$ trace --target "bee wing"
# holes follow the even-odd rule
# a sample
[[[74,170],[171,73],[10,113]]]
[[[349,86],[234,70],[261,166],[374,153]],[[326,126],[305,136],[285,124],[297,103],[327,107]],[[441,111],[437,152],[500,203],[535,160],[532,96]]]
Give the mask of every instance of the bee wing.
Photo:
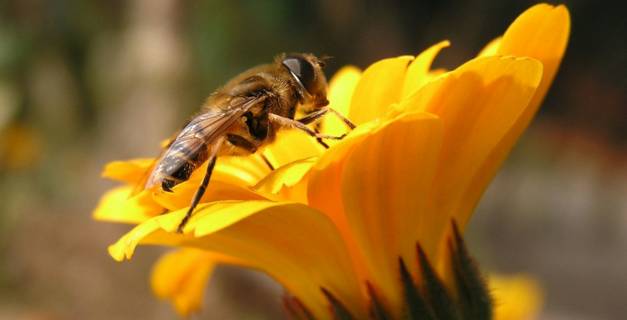
[[[222,137],[225,132],[252,107],[262,102],[266,99],[263,97],[255,97],[251,98],[243,98],[233,101],[228,108],[222,109],[215,108],[210,110],[195,117],[186,125],[158,160],[146,182],[145,189],[148,189],[162,182],[164,178],[168,178],[186,163],[190,161],[202,148],[207,148],[216,142],[218,138]],[[207,150],[213,153],[215,150]]]
[[[159,159],[161,159],[168,149],[168,148],[173,142],[178,135],[180,131],[176,131],[172,136],[160,142],[161,150],[158,156],[151,161],[149,166],[145,170],[142,175],[141,178],[134,182],[132,191],[129,196],[129,198],[135,196],[145,189],[148,180]]]

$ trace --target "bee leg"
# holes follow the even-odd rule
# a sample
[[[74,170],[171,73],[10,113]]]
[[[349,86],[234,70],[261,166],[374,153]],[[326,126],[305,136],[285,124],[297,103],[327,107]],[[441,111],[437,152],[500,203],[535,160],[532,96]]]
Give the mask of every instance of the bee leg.
[[[346,117],[339,112],[334,109],[330,108],[328,108],[328,111],[334,114],[346,124],[351,130],[354,129],[355,129],[356,125]]]
[[[325,107],[321,108],[321,109],[314,112],[308,114],[302,118],[295,120],[301,123],[306,125],[316,121],[318,120],[329,111],[329,108]]]
[[[316,121],[320,119],[324,115],[330,112],[337,116],[341,120],[352,130],[357,126],[350,121],[350,120],[334,109],[327,107],[320,108],[321,109],[311,113],[302,118],[296,120],[304,124],[308,124]]]
[[[227,134],[226,138],[228,142],[232,144],[232,145],[243,149],[251,153],[255,153],[257,150],[257,146],[245,138],[239,135],[233,134]]]
[[[317,136],[316,141],[326,149],[329,149],[329,145],[325,142],[324,142],[322,138],[318,137]],[[321,126],[319,122],[314,125],[314,131],[317,133],[315,134],[320,134],[320,130]]]
[[[314,131],[318,134],[320,133],[320,129],[321,127],[320,122],[316,122],[317,120],[321,119],[321,117],[327,113],[329,109],[326,107],[308,114],[305,117],[295,120],[301,123],[306,125],[315,122],[314,129]],[[322,138],[317,137],[316,141],[326,149],[328,149],[329,145],[322,140]]]
[[[275,123],[281,127],[290,128],[296,128],[301,130],[313,137],[318,138],[324,139],[328,139],[341,140],[346,134],[339,136],[335,136],[318,133],[314,130],[308,127],[304,124],[300,122],[295,120],[270,113],[269,116],[269,120],[274,123]]]
[[[261,154],[261,157],[265,163],[269,168],[272,172],[273,170],[274,172],[275,168],[274,166],[267,157],[263,154]]]
[[[243,149],[251,153],[255,153],[257,150],[257,146],[245,138],[241,136],[233,134],[227,134],[226,138],[228,142],[235,146]],[[275,169],[269,160],[262,154],[261,156],[266,164],[271,170]]]
[[[214,154],[210,159],[207,168],[207,170],[203,179],[193,198],[189,208],[185,216],[178,225],[177,230],[178,233],[182,233],[184,227],[188,221],[192,214],[195,208],[204,194],[208,185],[216,161],[216,157]]]

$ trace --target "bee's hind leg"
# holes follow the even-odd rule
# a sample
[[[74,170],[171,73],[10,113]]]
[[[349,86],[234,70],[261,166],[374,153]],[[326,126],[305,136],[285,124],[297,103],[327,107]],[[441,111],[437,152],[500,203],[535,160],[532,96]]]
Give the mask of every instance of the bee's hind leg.
[[[241,136],[234,134],[227,134],[226,139],[231,145],[238,147],[247,151],[247,152],[254,153],[257,151],[257,146],[245,138]],[[276,170],[272,164],[269,160],[265,155],[261,154],[262,159],[271,170]]]
[[[216,161],[216,157],[214,154],[209,161],[205,175],[194,196],[191,203],[189,208],[184,217],[179,224],[177,228],[177,233],[182,233],[183,229],[188,221],[197,205],[204,194],[208,185]]]
[[[226,139],[228,142],[234,146],[238,147],[252,154],[253,152],[254,154],[257,150],[257,146],[256,145],[245,138],[239,135],[233,134],[227,134]]]

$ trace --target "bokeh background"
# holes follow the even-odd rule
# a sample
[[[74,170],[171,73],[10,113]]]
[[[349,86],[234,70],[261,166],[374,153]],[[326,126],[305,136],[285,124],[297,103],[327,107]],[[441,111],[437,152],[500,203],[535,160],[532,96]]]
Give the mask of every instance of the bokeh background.
[[[115,184],[98,177],[102,166],[110,160],[157,155],[159,143],[193,113],[212,90],[246,68],[267,61],[279,52],[304,51],[333,56],[327,75],[349,62],[363,68],[377,59],[404,54],[414,54],[445,38],[454,44],[436,60],[436,66],[453,68],[476,54],[485,43],[502,33],[513,19],[535,1],[398,1],[321,0],[209,1],[136,0],[124,1],[0,0],[0,319],[174,319],[171,306],[152,297],[148,283],[149,269],[163,249],[142,248],[131,263],[114,263],[105,250],[128,226],[96,223],[89,217],[100,195]],[[537,278],[544,290],[543,319],[618,319],[627,314],[627,89],[627,29],[624,11],[596,1],[565,1],[573,19],[571,39],[562,67],[535,122],[529,128],[485,196],[468,229],[469,246],[487,271],[529,274]],[[280,299],[283,290],[269,278],[254,272],[225,267],[219,269],[207,290],[205,309],[196,319],[281,319]]]

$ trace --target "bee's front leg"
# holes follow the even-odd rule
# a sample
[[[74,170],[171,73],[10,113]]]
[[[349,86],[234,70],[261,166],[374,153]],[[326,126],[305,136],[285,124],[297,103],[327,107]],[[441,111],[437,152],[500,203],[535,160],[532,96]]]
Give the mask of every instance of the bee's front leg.
[[[304,124],[308,124],[316,121],[320,119],[324,115],[330,112],[334,114],[346,124],[352,131],[356,126],[350,120],[334,109],[328,107],[324,107],[320,109],[309,114],[302,118],[295,120]]]
[[[329,108],[328,107],[324,107],[316,111],[312,112],[301,118],[296,120],[297,121],[301,123],[306,125],[321,119],[322,116],[329,112]]]
[[[311,136],[316,138],[340,140],[346,136],[346,134],[339,136],[335,136],[318,133],[304,124],[296,120],[270,113],[269,116],[269,120],[274,123],[281,127],[288,128],[296,128],[303,131]]]

